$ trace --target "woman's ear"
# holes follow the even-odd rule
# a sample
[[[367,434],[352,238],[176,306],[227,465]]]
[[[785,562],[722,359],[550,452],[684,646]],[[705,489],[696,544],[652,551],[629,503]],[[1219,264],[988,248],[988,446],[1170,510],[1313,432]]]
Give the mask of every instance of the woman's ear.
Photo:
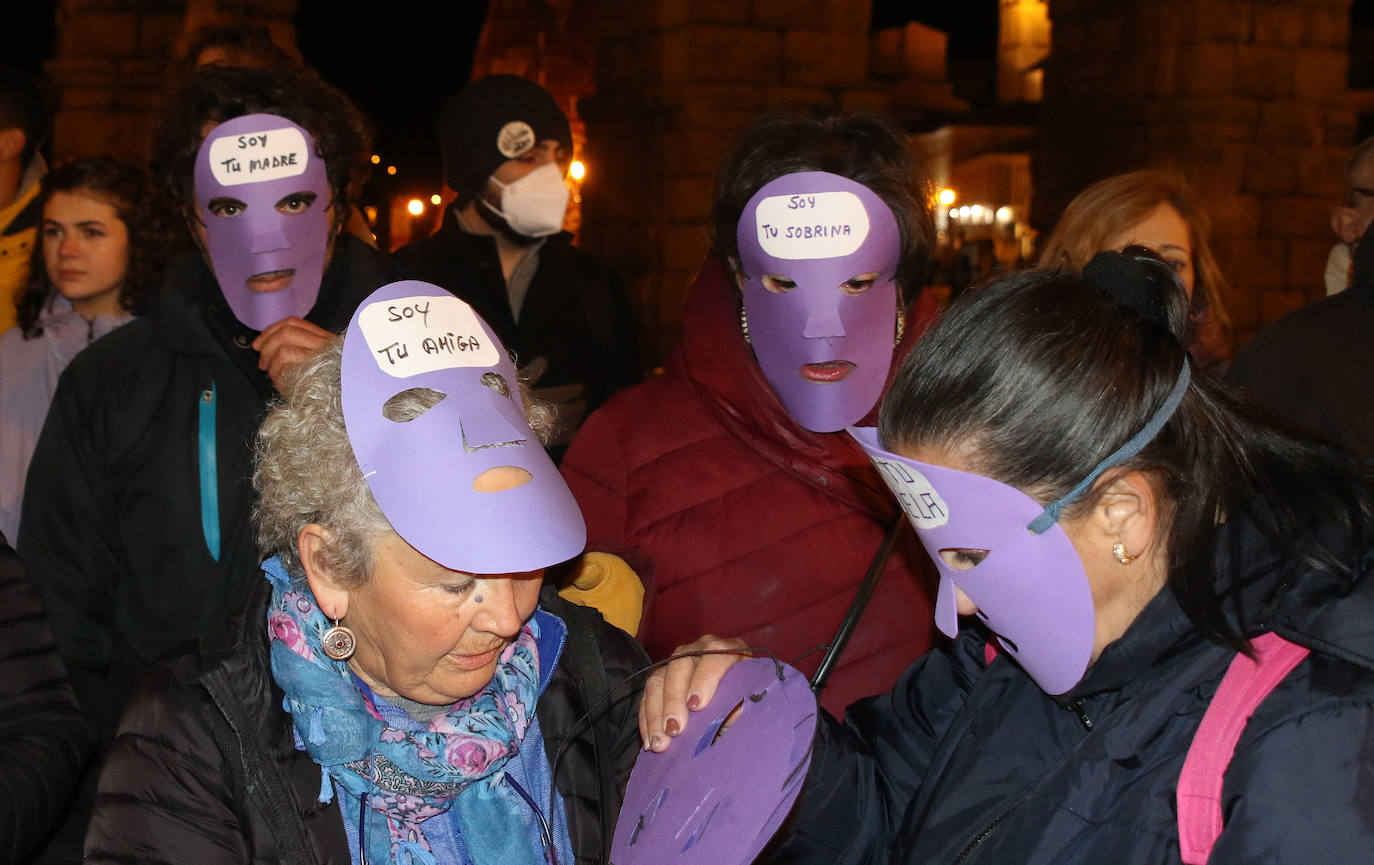
[[[297,543],[299,557],[308,582],[321,611],[330,618],[337,620],[344,618],[348,610],[349,592],[338,581],[329,566],[323,552],[333,541],[332,531],[317,523],[310,523],[303,527],[298,535]]]
[[[1159,527],[1159,496],[1147,476],[1139,471],[1124,471],[1109,477],[1100,491],[1088,519],[1091,528],[1104,544],[1110,546],[1121,542],[1125,554],[1133,560],[1153,551]]]

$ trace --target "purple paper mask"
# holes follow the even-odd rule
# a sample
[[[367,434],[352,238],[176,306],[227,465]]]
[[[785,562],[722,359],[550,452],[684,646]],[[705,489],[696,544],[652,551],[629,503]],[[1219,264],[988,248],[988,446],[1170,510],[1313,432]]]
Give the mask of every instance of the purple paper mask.
[[[903,508],[941,575],[934,618],[939,629],[952,639],[958,632],[956,586],[978,607],[978,614],[997,635],[999,644],[1008,651],[1045,692],[1054,696],[1070,690],[1084,675],[1091,659],[1096,624],[1090,584],[1072,542],[1057,523],[1041,534],[1031,534],[1026,525],[1040,516],[1045,507],[1014,488],[986,477],[920,462],[881,449],[875,428],[852,428],[848,431],[862,446]],[[965,569],[953,567],[940,551],[988,551],[980,563]]]
[[[766,659],[751,659],[735,664],[721,681],[710,706],[688,717],[686,727],[664,753],[643,752],[634,767],[616,827],[610,859],[618,865],[744,865],[754,859],[787,815],[800,790],[809,765],[817,715],[816,702],[805,676],[783,664],[784,681],[779,681],[776,663]]]
[[[288,316],[304,316],[317,300],[331,231],[331,192],[324,160],[316,154],[315,142],[308,132],[289,120],[268,113],[236,117],[211,129],[197,155],[194,178],[199,215],[205,226],[205,246],[220,289],[236,319],[258,331]]]
[[[526,422],[514,366],[500,341],[468,305],[441,288],[419,281],[400,281],[377,289],[356,311],[345,336],[342,365],[342,408],[352,451],[380,509],[397,533],[420,552],[449,569],[477,574],[499,574],[531,571],[576,557],[585,545],[585,524],[571,492]],[[438,403],[411,421],[388,419],[388,402],[399,393],[425,387],[444,395]],[[480,491],[492,478],[513,473],[525,482],[499,491]]]
[[[743,298],[751,344],[763,374],[790,415],[804,428],[818,432],[835,432],[861,420],[872,409],[882,392],[891,363],[896,322],[897,289],[894,280],[901,247],[896,221],[889,207],[869,189],[849,179],[824,172],[802,172],[783,176],[764,185],[747,204],[738,224],[737,239],[744,279]],[[870,286],[850,282],[863,274],[878,274]]]

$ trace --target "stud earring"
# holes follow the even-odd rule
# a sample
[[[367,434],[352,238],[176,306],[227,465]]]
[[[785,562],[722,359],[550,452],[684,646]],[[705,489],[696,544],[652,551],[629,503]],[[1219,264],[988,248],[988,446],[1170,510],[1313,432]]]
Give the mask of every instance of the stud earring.
[[[740,327],[745,343],[751,345],[750,333],[747,318],[747,313],[741,301],[740,316]]]
[[[482,604],[484,600],[483,596],[479,595],[475,595],[474,600],[476,604]]]
[[[345,661],[352,657],[356,648],[356,639],[350,628],[340,625],[336,619],[335,624],[322,635],[322,647],[325,654],[330,658],[336,661]]]
[[[1129,555],[1125,552],[1125,548],[1123,542],[1116,542],[1112,548],[1112,552],[1117,561],[1123,565],[1129,565],[1138,557]]]

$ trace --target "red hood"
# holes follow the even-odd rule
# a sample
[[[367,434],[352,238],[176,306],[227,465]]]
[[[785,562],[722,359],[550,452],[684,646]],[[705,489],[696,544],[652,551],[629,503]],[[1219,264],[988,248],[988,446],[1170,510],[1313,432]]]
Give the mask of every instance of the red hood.
[[[762,374],[752,352],[743,339],[739,321],[739,297],[726,266],[714,252],[705,259],[683,308],[683,340],[668,362],[670,372],[686,381],[716,418],[733,435],[770,462],[807,483],[884,516],[893,512],[890,496],[857,444],[845,432],[819,433],[804,429],[791,418]],[[895,353],[888,381],[917,337],[935,319],[935,305],[923,291],[909,314],[903,343]],[[876,408],[860,425],[876,424]]]

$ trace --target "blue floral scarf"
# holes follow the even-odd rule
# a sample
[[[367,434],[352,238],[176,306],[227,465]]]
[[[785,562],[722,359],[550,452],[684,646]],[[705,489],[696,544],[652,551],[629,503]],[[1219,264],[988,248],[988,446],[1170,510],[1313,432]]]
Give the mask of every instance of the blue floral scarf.
[[[331,778],[345,794],[341,806],[352,806],[354,815],[367,811],[359,826],[368,863],[435,863],[420,824],[454,807],[467,852],[475,865],[521,865],[546,861],[522,829],[522,800],[503,780],[502,766],[518,752],[538,696],[539,666],[535,637],[529,623],[501,655],[493,680],[480,693],[456,703],[422,730],[403,730],[388,726],[367,693],[355,683],[346,662],[332,660],[323,653],[321,637],[332,624],[320,611],[305,579],[293,579],[275,556],[262,565],[274,592],[267,616],[273,677],[285,693],[284,708],[291,713],[298,744],[322,767],[321,802],[332,799]]]

